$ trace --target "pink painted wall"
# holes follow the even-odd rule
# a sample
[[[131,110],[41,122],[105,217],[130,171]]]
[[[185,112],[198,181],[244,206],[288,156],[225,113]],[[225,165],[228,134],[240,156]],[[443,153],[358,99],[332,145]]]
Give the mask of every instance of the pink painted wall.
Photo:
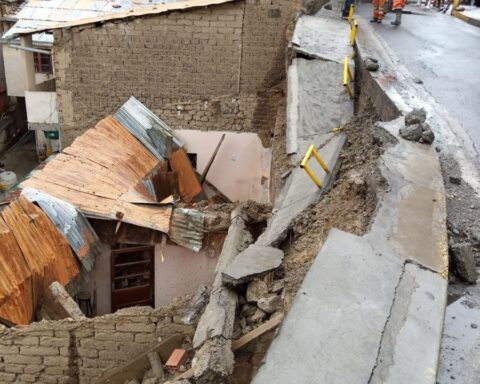
[[[227,134],[206,179],[214,185],[232,201],[241,201],[252,200],[265,203],[269,202],[270,171],[272,154],[270,148],[264,148],[258,135],[254,133],[244,133],[209,131],[187,130],[178,130],[174,131],[185,141],[188,153],[197,153],[197,170],[202,174],[223,133]]]
[[[183,295],[195,292],[198,286],[203,284],[210,285],[213,281],[214,273],[218,259],[217,254],[201,250],[198,254],[183,247],[172,245],[166,245],[163,254],[163,261],[161,254],[161,245],[157,245],[155,249],[155,308],[169,304],[174,299]]]
[[[155,308],[170,304],[172,300],[183,295],[195,292],[198,286],[202,284],[210,285],[213,281],[214,273],[218,258],[218,254],[203,250],[197,253],[176,245],[166,245],[164,250],[162,259],[161,245],[156,245],[155,250]],[[111,313],[111,281],[110,258],[110,247],[97,258],[95,267],[90,274],[90,280],[83,285],[81,290],[90,292],[93,299],[94,286],[96,287],[97,305],[96,304],[97,315],[102,315]]]

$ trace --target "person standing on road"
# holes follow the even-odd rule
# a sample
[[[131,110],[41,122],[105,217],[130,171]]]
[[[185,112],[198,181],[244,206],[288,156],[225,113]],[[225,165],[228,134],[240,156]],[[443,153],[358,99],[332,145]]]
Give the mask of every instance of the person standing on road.
[[[371,21],[370,19],[370,22],[374,22],[381,23],[384,17],[385,0],[373,0],[374,11],[373,12],[373,17]]]
[[[397,26],[401,25],[401,20],[403,9],[404,8],[406,4],[406,0],[393,0],[393,5],[392,9],[395,14],[395,20],[391,22],[391,24]]]

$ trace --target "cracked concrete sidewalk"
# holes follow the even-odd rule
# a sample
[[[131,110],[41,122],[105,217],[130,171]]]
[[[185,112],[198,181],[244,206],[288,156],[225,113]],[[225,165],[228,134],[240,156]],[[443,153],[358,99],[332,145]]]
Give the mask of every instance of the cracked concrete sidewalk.
[[[272,343],[265,360],[253,382],[255,384],[300,382],[306,384],[319,383],[402,383],[431,384],[435,383],[446,302],[448,265],[445,198],[441,170],[434,147],[405,141],[397,136],[402,117],[380,126],[396,138],[397,143],[385,151],[380,160],[380,168],[389,185],[389,191],[383,195],[369,233],[361,237],[338,230],[332,230],[314,262],[277,336]],[[390,79],[379,77],[369,79],[373,82],[368,89],[375,101],[390,97],[391,109],[397,113],[410,109],[402,97],[411,94],[385,91]],[[360,46],[359,50],[360,58],[367,53]],[[366,35],[362,43],[371,43]],[[367,71],[361,76],[372,76]]]

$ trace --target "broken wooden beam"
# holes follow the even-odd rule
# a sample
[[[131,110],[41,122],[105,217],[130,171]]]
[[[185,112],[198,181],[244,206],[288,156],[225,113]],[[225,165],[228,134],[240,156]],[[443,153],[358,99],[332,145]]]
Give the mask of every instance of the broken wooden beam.
[[[169,160],[172,170],[178,173],[179,192],[183,202],[189,203],[204,200],[206,199],[204,192],[190,161],[187,154],[184,149],[180,148],[173,152]]]
[[[226,134],[224,133],[221,138],[214,151],[205,168],[200,180],[200,184],[203,184],[210,169],[210,168],[214,161],[219,150],[221,145],[223,142],[225,138]]]

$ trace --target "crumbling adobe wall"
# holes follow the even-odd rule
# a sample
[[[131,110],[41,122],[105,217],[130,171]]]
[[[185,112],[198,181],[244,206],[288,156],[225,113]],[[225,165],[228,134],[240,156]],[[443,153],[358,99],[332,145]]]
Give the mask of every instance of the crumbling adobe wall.
[[[143,352],[163,338],[170,336],[175,333],[183,335],[186,340],[191,340],[196,325],[185,325],[178,320],[181,311],[175,307],[166,307],[161,309],[141,308],[136,307],[123,310],[111,315],[90,319],[74,321],[70,319],[58,321],[46,321],[32,324],[26,328],[0,330],[0,383],[38,383],[51,384],[70,383],[91,383],[102,376],[103,372],[119,365]]]
[[[276,114],[278,92],[269,90],[285,75],[286,32],[294,17],[297,3],[286,0],[245,0],[207,7],[105,23],[103,26],[85,26],[54,31],[54,59],[63,147],[69,145],[73,139],[106,115],[112,113],[133,94],[174,128],[212,130],[252,131],[269,131]]]

